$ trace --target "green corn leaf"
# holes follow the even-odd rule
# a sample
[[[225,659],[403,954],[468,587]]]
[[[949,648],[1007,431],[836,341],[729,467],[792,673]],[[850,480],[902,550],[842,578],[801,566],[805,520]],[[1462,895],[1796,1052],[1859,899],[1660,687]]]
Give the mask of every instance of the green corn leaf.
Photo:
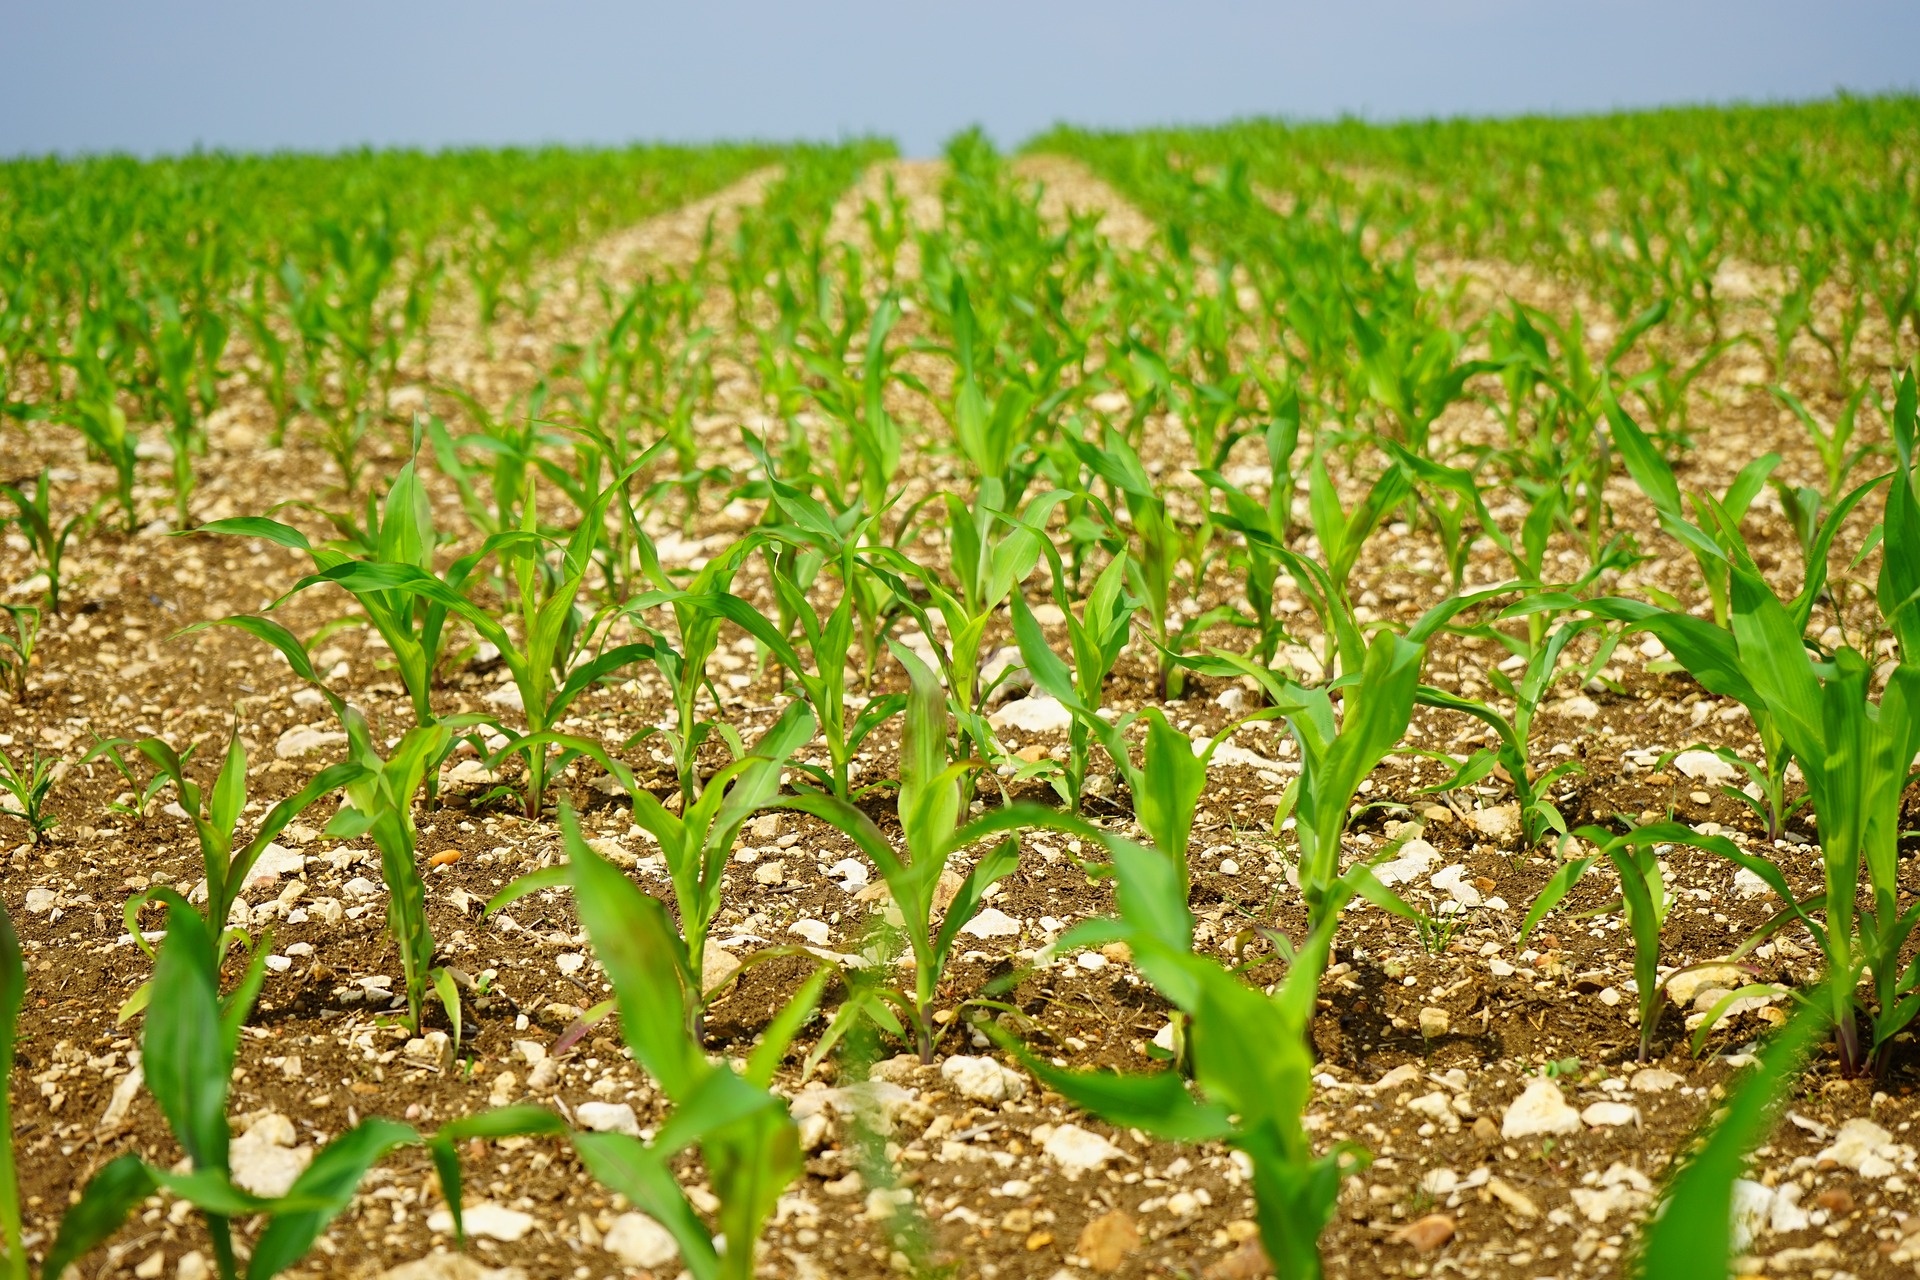
[[[1828,1018],[1822,1001],[1808,1001],[1768,1042],[1751,1071],[1734,1089],[1724,1111],[1708,1132],[1702,1147],[1679,1168],[1655,1217],[1644,1229],[1634,1273],[1642,1280],[1692,1280],[1728,1275],[1733,1259],[1731,1236],[1732,1187],[1750,1151],[1763,1140],[1772,1123],[1775,1109],[1799,1075],[1805,1054],[1827,1029]]]
[[[641,892],[616,868],[592,850],[581,836],[577,820],[569,806],[562,809],[561,822],[577,909],[620,1003],[622,1030],[637,1059],[671,1099],[682,1098],[712,1069],[686,1034],[686,1010],[679,937],[661,902]]]
[[[225,1108],[233,1057],[223,1026],[218,995],[215,944],[198,912],[177,903],[169,909],[167,935],[156,962],[143,1040],[143,1064],[148,1085],[175,1136],[198,1170],[226,1171],[229,1133]]]
[[[135,1155],[123,1155],[108,1163],[87,1182],[79,1201],[66,1211],[43,1263],[42,1275],[63,1277],[66,1269],[111,1237],[157,1186],[153,1170]]]
[[[1019,845],[1017,837],[1010,836],[979,860],[963,880],[946,912],[934,941],[932,967],[935,975],[944,970],[947,958],[962,928],[978,911],[988,890],[999,881],[1018,869]]]
[[[303,1258],[320,1234],[347,1207],[369,1169],[393,1149],[422,1140],[411,1126],[379,1119],[368,1119],[322,1148],[288,1191],[287,1200],[317,1202],[315,1207],[273,1214],[254,1247],[247,1269],[248,1280],[270,1280]]]
[[[680,1248],[681,1260],[697,1280],[719,1280],[721,1263],[708,1230],[688,1202],[665,1158],[633,1137],[624,1134],[574,1132],[571,1140],[584,1165],[597,1181],[623,1195],[642,1212],[665,1226]]]

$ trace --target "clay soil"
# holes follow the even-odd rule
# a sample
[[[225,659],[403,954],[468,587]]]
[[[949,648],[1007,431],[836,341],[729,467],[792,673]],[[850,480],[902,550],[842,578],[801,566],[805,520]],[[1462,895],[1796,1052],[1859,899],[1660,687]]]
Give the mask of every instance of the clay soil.
[[[1497,780],[1444,798],[1422,793],[1448,771],[1411,748],[1460,755],[1484,743],[1477,721],[1422,711],[1407,746],[1371,778],[1353,852],[1418,832],[1479,898],[1450,936],[1426,946],[1407,922],[1368,907],[1346,920],[1312,1035],[1321,1060],[1310,1124],[1321,1141],[1354,1140],[1374,1158],[1347,1186],[1324,1242],[1330,1275],[1597,1276],[1616,1273],[1647,1195],[1782,1005],[1737,1014],[1691,1052],[1688,1009],[1663,1000],[1651,1062],[1638,1062],[1630,943],[1612,914],[1573,918],[1609,897],[1598,873],[1524,943],[1519,922],[1554,868],[1551,847],[1525,849],[1486,814],[1511,798]],[[279,964],[243,1039],[231,1103],[237,1132],[266,1114],[290,1118],[298,1146],[318,1145],[369,1114],[432,1124],[505,1101],[632,1103],[644,1127],[666,1110],[607,1022],[587,1032],[533,1085],[533,1065],[606,991],[565,895],[535,896],[488,920],[479,908],[513,878],[560,856],[553,814],[529,822],[474,771],[450,775],[440,808],[419,815],[431,921],[442,959],[475,980],[457,1061],[419,1058],[388,1008],[398,969],[370,845],[324,838],[324,805],[281,839],[305,864],[248,891],[251,919]],[[1227,1150],[1162,1143],[1077,1113],[1036,1085],[998,1105],[968,1101],[938,1068],[948,1055],[992,1053],[964,1018],[951,1022],[930,1068],[884,1042],[870,1073],[899,1087],[871,1143],[841,1122],[817,1142],[765,1238],[763,1274],[807,1278],[939,1273],[981,1278],[1260,1275],[1249,1186]],[[0,746],[77,761],[98,737],[198,742],[203,768],[236,727],[250,754],[250,816],[295,790],[339,748],[281,758],[290,731],[335,727],[276,654],[229,628],[182,633],[190,624],[260,609],[297,581],[305,560],[261,542],[170,534],[158,487],[142,491],[157,520],[128,537],[103,524],[69,557],[69,607],[50,621],[26,698],[0,704]],[[138,1033],[115,1013],[151,969],[121,918],[126,897],[155,883],[190,889],[203,875],[191,826],[160,803],[139,819],[110,809],[128,785],[102,761],[66,766],[51,801],[62,822],[43,846],[0,818],[5,896],[31,964],[13,1095],[28,1227],[42,1243],[85,1178],[124,1151],[171,1165],[179,1156],[150,1097],[123,1091]],[[1758,753],[1750,720],[1640,649],[1635,636],[1587,691],[1564,680],[1535,728],[1533,760],[1579,762],[1555,798],[1570,824],[1652,812],[1720,832],[1775,858],[1803,893],[1818,884],[1816,853],[1802,827],[1772,845],[1746,808],[1661,758],[1696,743]],[[1111,888],[1086,874],[1065,840],[1037,836],[991,905],[1015,924],[1008,936],[971,938],[942,990],[948,1007],[987,994],[1040,1053],[1065,1066],[1143,1068],[1169,1010],[1118,953],[1054,954],[1048,943],[1071,923],[1112,910]],[[1810,1220],[1755,1239],[1754,1270],[1906,1276],[1913,1152],[1891,1177],[1871,1177],[1817,1158],[1841,1123],[1865,1116],[1910,1143],[1920,1062],[1904,1042],[1886,1080],[1842,1080],[1824,1059],[1806,1078],[1750,1176],[1771,1186],[1799,1183]],[[1299,936],[1303,913],[1270,822],[1295,760],[1283,735],[1255,724],[1213,768],[1193,839],[1198,947],[1247,961],[1249,981],[1274,981],[1273,933]],[[624,1206],[588,1177],[563,1143],[513,1139],[467,1151],[468,1195],[532,1216],[518,1240],[477,1237],[449,1275],[608,1277],[634,1274],[602,1242]],[[785,813],[744,833],[716,940],[733,957],[797,943],[796,922],[818,922],[830,951],[857,952],[881,903],[831,868],[858,853],[817,821]],[[453,1247],[430,1223],[441,1195],[425,1154],[403,1151],[378,1168],[299,1274],[366,1277]],[[277,501],[335,499],[338,477],[297,425],[284,449],[266,450],[263,408],[238,381],[212,432],[195,518],[261,513]],[[1818,461],[1736,353],[1699,386],[1682,485],[1719,488],[1757,452],[1783,452],[1782,477],[1817,484]],[[1742,893],[1728,864],[1678,847],[1666,856],[1675,896],[1661,963],[1684,967],[1726,957],[1777,905]],[[1394,525],[1371,543],[1355,594],[1378,618],[1406,621],[1446,594],[1445,563],[1431,534]],[[569,321],[562,295],[546,316],[485,346],[448,328],[445,357],[496,402],[529,383]],[[186,1276],[206,1241],[196,1220],[157,1198],[82,1275]],[[320,645],[329,681],[391,735],[411,722],[407,701],[372,632],[349,626]],[[746,967],[709,1016],[713,1050],[741,1055],[810,967],[788,957]],[[1549,1068],[1574,1107],[1624,1101],[1635,1117],[1551,1139],[1502,1140],[1501,1119],[1528,1079]],[[583,767],[562,780],[591,836],[651,891],[670,896],[664,873],[620,800]],[[664,685],[641,669],[577,703],[570,728],[620,743],[668,713]],[[730,632],[716,664],[722,715],[750,737],[786,700],[743,636]],[[1618,519],[1654,555],[1616,588],[1652,584],[1698,601],[1694,568],[1628,484],[1608,492]],[[105,491],[105,477],[64,434],[6,437],[5,480],[52,466],[65,494]],[[1109,209],[1131,251],[1152,252],[1141,216],[1074,164],[1042,162],[1052,206]],[[717,456],[737,453],[738,425],[764,411],[745,365],[721,361],[719,407],[704,424]],[[1484,697],[1495,646],[1446,637],[1428,658],[1429,682]],[[1195,735],[1224,727],[1250,695],[1226,681],[1195,679],[1167,712]],[[758,519],[758,506],[720,499],[672,543],[680,564],[719,548]],[[1750,981],[1805,982],[1816,960],[1806,937],[1786,934],[1747,961]],[[505,671],[476,658],[446,677],[441,711],[489,711]],[[1799,557],[1786,519],[1763,499],[1747,527],[1763,563],[1790,581]],[[1048,1136],[1072,1123],[1118,1149],[1103,1167],[1070,1178],[1047,1152]],[[840,1086],[863,1070],[836,1058],[801,1079],[818,1022],[803,1035],[778,1084],[792,1094]],[[1125,655],[1106,697],[1120,711],[1157,701],[1145,645]],[[352,611],[347,596],[311,590],[275,615],[303,636]],[[1497,266],[1435,264],[1472,275],[1490,299],[1525,288],[1564,308],[1576,298]],[[626,239],[609,271],[686,251],[684,224]],[[938,171],[900,165],[917,217],[938,217]],[[863,781],[892,774],[898,731],[889,727],[863,753]],[[624,753],[647,785],[666,796],[672,771],[645,743]],[[1494,430],[1490,410],[1470,402],[1442,424],[1463,439]],[[1426,1250],[1395,1233],[1438,1213],[1452,1236]],[[1093,816],[1124,830],[1131,806],[1122,787],[1092,802]],[[370,476],[389,475],[402,461],[398,432],[376,445]],[[0,584],[34,572],[19,546],[0,547]],[[442,528],[463,527],[451,486],[434,491]],[[1406,891],[1428,909],[1449,896],[1421,874]],[[1012,732],[1007,745],[1052,750],[1063,738]],[[1469,582],[1504,576],[1484,545]],[[764,595],[765,579],[750,567],[735,590]],[[744,206],[765,192],[764,177],[731,193]],[[1157,465],[1178,474],[1173,432]],[[1872,561],[1841,585],[1858,595]],[[887,663],[873,692],[899,687]]]

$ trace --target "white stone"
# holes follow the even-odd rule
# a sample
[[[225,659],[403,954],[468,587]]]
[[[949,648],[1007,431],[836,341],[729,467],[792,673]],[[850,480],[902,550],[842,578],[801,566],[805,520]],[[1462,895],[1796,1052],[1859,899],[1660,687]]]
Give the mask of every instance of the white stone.
[[[989,1057],[954,1055],[945,1060],[941,1067],[941,1078],[963,1097],[975,1102],[998,1104],[1023,1098],[1028,1090],[1024,1075]]]
[[[556,967],[562,974],[570,976],[578,974],[584,966],[586,958],[583,953],[571,952],[559,954],[556,958]]]
[[[37,887],[28,890],[25,896],[25,909],[32,914],[45,914],[53,909],[57,901],[57,896],[53,891],[44,887]]]
[[[392,1268],[379,1274],[381,1280],[528,1280],[524,1269],[516,1266],[501,1268],[486,1267],[468,1254],[437,1251],[424,1257]]]
[[[1740,776],[1740,770],[1714,752],[1695,749],[1679,753],[1673,760],[1674,766],[1686,777],[1715,783],[1732,782]]]
[[[466,1205],[462,1220],[467,1234],[511,1243],[521,1239],[533,1228],[534,1220],[531,1215],[495,1203],[484,1201]],[[453,1233],[454,1225],[450,1211],[443,1208],[433,1212],[428,1219],[428,1230],[444,1235]]]
[[[287,972],[292,968],[292,959],[283,955],[271,954],[266,956],[264,962],[266,969],[279,975]]]
[[[296,851],[284,847],[277,843],[268,843],[248,873],[248,884],[270,883],[283,876],[301,874],[306,868],[307,858]]]
[[[1544,1076],[1531,1079],[1522,1094],[1509,1105],[1503,1116],[1501,1132],[1505,1140],[1540,1135],[1570,1134],[1582,1131],[1583,1126],[1580,1113],[1567,1103],[1558,1085]]]
[[[1417,1082],[1423,1079],[1420,1069],[1412,1063],[1403,1063],[1388,1071],[1369,1088],[1376,1092],[1384,1092]]]
[[[1433,1122],[1450,1132],[1460,1128],[1460,1120],[1452,1105],[1452,1099],[1447,1093],[1437,1090],[1408,1100],[1406,1109]]]
[[[1477,887],[1465,880],[1466,869],[1464,864],[1452,864],[1433,875],[1429,882],[1432,888],[1449,894],[1453,900],[1466,907],[1479,907],[1483,898]]]
[[[1673,975],[1668,981],[1665,988],[1670,999],[1683,1008],[1693,1004],[1701,990],[1718,987],[1730,990],[1746,984],[1750,974],[1738,965],[1723,964],[1699,966]]]
[[[1661,1068],[1648,1067],[1636,1071],[1629,1081],[1631,1088],[1638,1092],[1649,1093],[1665,1092],[1684,1084],[1683,1078],[1675,1073]]]
[[[1804,1189],[1798,1182],[1786,1182],[1774,1188],[1769,1214],[1769,1229],[1775,1233],[1791,1233],[1807,1229],[1812,1224],[1811,1215],[1798,1204]]]
[[[1394,858],[1374,867],[1375,877],[1384,885],[1408,884],[1426,873],[1438,859],[1439,855],[1436,848],[1422,838],[1412,838],[1403,843]]]
[[[1555,704],[1555,708],[1560,714],[1575,718],[1589,720],[1596,718],[1600,710],[1599,704],[1593,698],[1583,695],[1576,695],[1564,699]]]
[[[827,871],[828,876],[839,882],[839,887],[846,892],[853,893],[866,886],[871,878],[868,866],[860,860],[852,858],[845,858],[833,864]]]
[[[1468,823],[1482,835],[1497,842],[1508,842],[1518,838],[1522,830],[1518,804],[1509,803],[1471,811],[1467,816]]]
[[[242,1189],[265,1198],[284,1196],[313,1159],[314,1151],[311,1146],[295,1146],[297,1135],[292,1121],[284,1115],[271,1113],[258,1119],[242,1134],[230,1142],[229,1158],[232,1181]]]
[[[117,1081],[108,1103],[96,1127],[96,1131],[109,1132],[117,1129],[126,1122],[131,1106],[144,1084],[143,1068],[136,1062],[131,1071]]]
[[[306,727],[296,727],[281,734],[275,744],[275,756],[281,759],[296,759],[323,750],[346,745],[348,740],[346,733]]]
[[[1819,1153],[1815,1162],[1830,1160],[1841,1166],[1853,1169],[1866,1178],[1887,1178],[1897,1171],[1896,1161],[1912,1160],[1914,1154],[1911,1147],[1893,1142],[1891,1133],[1872,1121],[1864,1118],[1855,1118],[1842,1125],[1836,1135],[1833,1143]]]
[[[1124,1156],[1124,1152],[1100,1135],[1071,1124],[1054,1127],[1042,1141],[1042,1149],[1071,1181],[1085,1173],[1098,1171],[1114,1160]]]
[[[590,1101],[581,1103],[574,1110],[580,1124],[590,1131],[620,1133],[636,1137],[641,1135],[635,1111],[631,1104]]]
[[[741,967],[741,961],[723,948],[710,941],[703,952],[701,984],[704,991],[711,991],[723,983]]]
[[[1489,973],[1495,977],[1509,977],[1514,975],[1516,968],[1512,963],[1496,956],[1489,959]]]
[[[1773,1194],[1771,1189],[1757,1182],[1746,1179],[1736,1179],[1733,1184],[1731,1214],[1731,1246],[1736,1253],[1744,1253],[1750,1248],[1771,1217]]]
[[[355,877],[342,886],[343,892],[352,897],[370,897],[380,892],[380,885],[364,877]]]
[[[1581,1111],[1580,1118],[1591,1127],[1614,1127],[1629,1124],[1638,1124],[1641,1118],[1639,1110],[1630,1104],[1616,1101],[1599,1101],[1589,1105]]]
[[[679,1249],[671,1233],[655,1219],[639,1212],[629,1211],[618,1216],[603,1237],[603,1246],[628,1266],[650,1270],[668,1267],[679,1257]]]
[[[516,711],[524,711],[524,701],[520,690],[516,684],[508,683],[500,686],[485,697],[484,701],[495,707]]]
[[[1021,932],[1021,925],[1019,921],[996,908],[989,907],[983,910],[962,926],[960,932],[984,939],[1004,937],[1018,937]]]
[[[1072,724],[1072,713],[1057,699],[1045,695],[1019,698],[1008,702],[988,718],[994,728],[1015,730],[1026,733],[1062,733]]]
[[[813,918],[804,918],[789,925],[788,932],[801,937],[814,946],[825,946],[830,935],[830,926],[824,921]]]
[[[1733,885],[1736,892],[1742,899],[1750,899],[1765,896],[1773,892],[1771,888],[1761,876],[1744,866],[1736,869]]]

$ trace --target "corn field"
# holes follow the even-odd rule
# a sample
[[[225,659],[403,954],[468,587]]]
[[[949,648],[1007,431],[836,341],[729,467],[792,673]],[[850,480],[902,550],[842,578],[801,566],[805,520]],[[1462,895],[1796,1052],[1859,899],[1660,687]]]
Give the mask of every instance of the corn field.
[[[1910,785],[1920,753],[1920,99],[1846,99],[1579,118],[1049,132],[1007,155],[977,131],[918,161],[886,142],[0,161],[0,1116],[0,1263],[8,1276],[273,1277],[1195,1277],[1907,1275],[1914,1271],[1920,948]]]

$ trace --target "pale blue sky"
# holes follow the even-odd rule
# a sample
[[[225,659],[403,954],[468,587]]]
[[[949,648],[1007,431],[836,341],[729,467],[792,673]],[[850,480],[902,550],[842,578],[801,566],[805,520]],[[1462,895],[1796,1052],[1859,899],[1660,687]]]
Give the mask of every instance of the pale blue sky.
[[[0,155],[119,148],[148,154],[204,147],[329,149],[360,144],[447,145],[887,134],[918,155],[974,122],[1008,145],[1057,121],[1116,127],[1219,120],[1246,114],[1402,116],[1590,110],[1681,102],[1792,98],[1920,86],[1920,4],[1907,0],[1332,0],[1247,3],[1230,0],[976,0],[966,6],[871,0],[682,0],[674,5],[593,0],[336,0],[298,5],[265,0],[0,0]]]

